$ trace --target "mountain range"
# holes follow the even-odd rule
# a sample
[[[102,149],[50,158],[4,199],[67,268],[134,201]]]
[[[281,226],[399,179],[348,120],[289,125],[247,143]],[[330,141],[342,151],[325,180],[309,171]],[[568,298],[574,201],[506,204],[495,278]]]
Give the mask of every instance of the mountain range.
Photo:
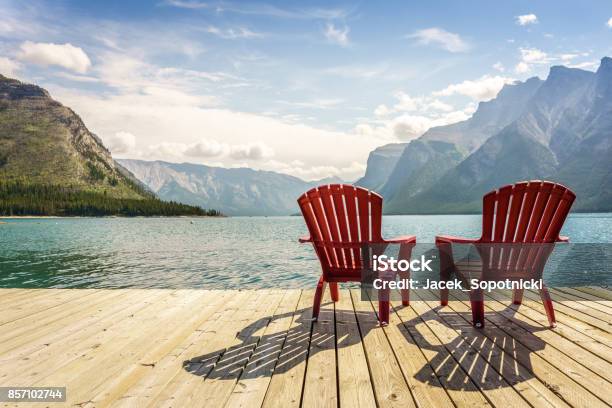
[[[385,197],[385,212],[389,214],[455,213],[471,213],[480,211],[482,194],[503,185],[529,179],[545,179],[563,183],[577,193],[574,211],[612,211],[612,59],[607,57],[602,59],[599,69],[595,72],[561,66],[552,67],[546,81],[535,78],[505,86],[493,100],[480,103],[474,115],[466,121],[430,129],[419,138],[403,145],[393,144],[379,147],[370,154],[366,175],[355,184],[380,192]]]
[[[289,215],[299,212],[296,200],[301,194],[316,185],[342,182],[338,177],[308,182],[296,177],[276,172],[255,170],[248,168],[225,168],[187,163],[172,163],[161,161],[148,161],[125,159],[118,159],[119,163],[132,173],[162,199],[211,208],[220,208],[225,215],[245,215],[258,216]]]
[[[534,78],[505,85],[494,99],[480,103],[472,117],[462,122],[431,128],[420,137],[407,143],[394,143],[378,147],[369,154],[365,175],[354,183],[380,193],[385,197],[384,212],[390,214],[479,213],[483,194],[502,185],[524,180],[545,179],[563,183],[577,193],[574,211],[612,211],[612,59],[605,57],[596,72],[561,66],[552,67],[546,80]],[[114,160],[99,138],[89,131],[75,112],[52,99],[43,88],[0,76],[0,214],[28,214],[89,215],[120,214],[137,215],[203,213],[200,207],[217,209],[228,215],[287,215],[297,213],[296,197],[315,185],[342,182],[336,178],[307,181],[286,174],[242,168],[222,168],[196,164],[124,159]]]

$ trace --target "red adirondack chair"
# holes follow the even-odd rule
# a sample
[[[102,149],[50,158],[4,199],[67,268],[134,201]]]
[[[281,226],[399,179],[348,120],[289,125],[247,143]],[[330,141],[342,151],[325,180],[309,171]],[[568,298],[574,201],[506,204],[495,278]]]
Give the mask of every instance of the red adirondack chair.
[[[441,280],[448,280],[452,271],[462,276],[461,272],[453,260],[452,244],[474,244],[480,255],[480,278],[495,277],[495,273],[522,273],[526,276],[541,275],[547,259],[554,247],[554,242],[568,242],[569,238],[558,235],[575,199],[575,194],[565,186],[551,182],[535,180],[502,187],[485,195],[483,201],[482,237],[478,239],[472,239],[442,235],[436,237],[436,244],[440,251],[440,260]],[[475,327],[485,327],[483,290],[477,289],[470,292],[473,323]],[[547,289],[543,287],[540,292],[551,329],[556,325],[552,300]],[[513,303],[519,305],[522,300],[523,290],[515,289],[513,293]],[[448,289],[441,289],[440,294],[442,306],[448,305]]]
[[[329,282],[331,297],[334,302],[339,300],[338,282],[360,281],[364,265],[361,252],[364,245],[379,244],[382,251],[387,244],[400,244],[404,256],[409,257],[412,247],[416,242],[416,236],[403,236],[388,240],[383,239],[381,234],[382,216],[382,196],[363,188],[350,185],[334,184],[316,187],[308,191],[297,199],[310,235],[299,239],[300,243],[312,243],[321,265],[322,273],[317,285],[313,306],[313,319],[317,319],[325,287]],[[389,298],[379,297],[379,322],[383,325],[389,322]],[[402,290],[402,303],[408,306],[408,290]]]

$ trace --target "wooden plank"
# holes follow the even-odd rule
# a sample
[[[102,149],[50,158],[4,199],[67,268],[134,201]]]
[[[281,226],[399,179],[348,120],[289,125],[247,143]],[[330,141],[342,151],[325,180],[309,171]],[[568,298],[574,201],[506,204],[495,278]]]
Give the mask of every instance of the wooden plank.
[[[370,301],[362,301],[360,290],[352,289],[351,294],[369,367],[377,405],[381,407],[417,407],[387,338],[383,329],[379,326],[377,317]]]
[[[164,392],[164,399],[159,406],[191,406],[205,400],[212,406],[222,406],[228,399],[237,380],[257,345],[261,335],[261,331],[267,326],[286,291],[269,291],[262,294],[260,299],[245,309],[240,308],[233,316],[227,316],[233,323],[218,331],[216,336],[220,336],[216,343],[219,347],[214,351],[198,357],[186,366],[192,376],[198,379],[182,390],[177,396]]]
[[[201,378],[186,372],[183,362],[198,353],[198,348],[201,344],[202,335],[208,330],[216,329],[219,317],[224,313],[233,312],[238,307],[245,304],[246,292],[225,290],[223,291],[214,291],[217,295],[220,303],[210,304],[211,308],[216,309],[210,314],[208,309],[205,313],[208,317],[189,337],[156,363],[153,367],[148,366],[149,370],[146,374],[128,384],[126,383],[116,389],[117,393],[124,392],[111,405],[115,407],[142,407],[149,406],[164,390],[173,379],[183,372],[186,377],[180,377],[186,382],[193,378],[201,381]],[[203,308],[209,305],[208,301]]]
[[[609,383],[583,367],[536,336],[533,330],[526,330],[497,313],[488,313],[484,316],[490,324],[483,329],[479,330],[474,329],[486,337],[498,347],[505,350],[508,356],[512,356],[521,366],[526,368],[528,381],[523,380],[520,385],[528,383],[539,386],[538,390],[551,404],[565,404],[561,401],[556,401],[546,394],[551,393],[573,406],[606,406],[603,402],[594,395],[599,394],[588,387],[595,384],[607,388]],[[449,308],[455,311],[457,315],[470,325],[470,308],[466,302],[455,301],[449,303]],[[511,361],[505,361],[504,366],[516,369],[517,365]],[[524,397],[528,394],[521,389],[521,393]],[[485,302],[485,306],[490,309],[490,303]],[[538,333],[543,333],[548,330],[544,330]],[[518,380],[515,388],[519,385]],[[600,399],[603,394],[599,393]]]
[[[0,288],[0,313],[4,314],[8,310],[15,306],[22,304],[25,302],[36,300],[48,296],[55,295],[48,289],[18,289]],[[59,293],[62,289],[56,289]]]
[[[335,305],[336,341],[338,372],[338,381],[339,405],[347,407],[372,407],[376,405],[367,362],[353,305],[350,292],[346,290],[341,290],[339,301]]]
[[[284,296],[272,319],[265,329],[263,335],[240,376],[225,406],[230,407],[258,407],[262,405],[268,387],[285,340],[289,334],[288,330],[292,322],[292,318],[296,310],[301,294],[300,290],[290,290]]]
[[[612,380],[610,334],[582,320],[586,316],[602,321],[583,310],[580,318],[568,315],[575,305],[565,305],[567,314],[559,312],[559,326],[550,331],[538,298],[527,294],[522,306],[509,306],[508,293],[495,292],[487,297],[487,328],[477,331],[470,326],[469,303],[451,300],[449,308],[439,310],[433,302],[414,301],[410,308],[395,303],[389,326],[379,329],[375,315],[377,303],[359,301],[360,293],[344,291],[335,307],[330,302],[322,310],[322,323],[312,334],[325,345],[327,333],[332,343],[325,348],[310,342],[312,291],[257,291],[239,292],[217,291],[212,299],[208,291],[120,290],[95,292],[88,302],[78,297],[55,307],[53,303],[68,299],[68,290],[55,289],[37,293],[39,300],[33,310],[22,307],[23,318],[5,325],[10,331],[0,331],[6,353],[0,355],[0,385],[22,385],[61,382],[69,386],[69,403],[85,407],[120,406],[124,407],[209,405],[214,406],[300,406],[322,405],[349,406],[453,406],[516,405],[517,390],[532,406],[612,406],[612,396],[607,396]],[[558,297],[578,296],[586,300],[573,301],[601,312],[609,306],[592,293],[569,288]],[[182,362],[201,355],[202,361],[184,367]],[[498,373],[505,382],[490,381]],[[15,298],[18,291],[1,291]],[[486,360],[482,368],[478,359]],[[302,389],[305,382],[311,390]]]
[[[120,298],[126,294],[119,291],[104,291],[99,294],[95,294],[90,297],[81,298],[70,303],[56,310],[54,309],[5,324],[0,331],[0,354],[4,354],[23,345],[33,341],[36,341],[74,322],[83,317],[95,312],[97,308]]]
[[[307,407],[337,407],[338,395],[337,390],[335,336],[335,327],[334,304],[331,300],[329,287],[323,298],[318,319],[312,326],[312,331],[305,376],[304,386],[302,400],[302,404]]]
[[[598,298],[570,288],[565,288],[562,290],[556,288],[552,289],[549,288],[549,291],[556,301],[560,301],[564,304],[591,316],[598,318],[606,322],[610,322],[610,315],[612,312],[612,302],[606,301],[608,304],[603,304],[594,300],[602,300]],[[591,296],[591,299],[585,299],[585,297]]]
[[[463,338],[461,330],[471,333],[471,325],[466,325],[457,330],[449,324],[436,312],[438,305],[429,304],[427,301],[411,302],[411,306],[419,316],[430,328],[449,352],[464,369],[472,380],[492,404],[498,406],[509,405],[515,407],[530,406],[518,391],[514,389],[486,358],[481,355],[494,351],[491,349],[483,349],[484,344],[475,342],[479,339],[474,337],[474,343]],[[412,291],[419,298],[419,291]]]
[[[173,372],[164,370],[164,376],[159,380],[155,379],[154,385],[143,398],[136,399],[137,406],[188,406],[196,403],[192,398],[197,387],[213,369],[220,358],[229,346],[236,343],[236,337],[254,311],[257,304],[270,294],[268,290],[263,290],[254,292],[241,292],[235,293],[231,300],[221,308],[199,329],[200,334],[192,344],[184,351],[178,351],[183,361],[179,370],[167,381],[165,374]],[[138,391],[138,390],[127,390],[124,400]],[[131,403],[119,405],[131,407],[135,405]],[[127,401],[134,400],[129,397]]]
[[[174,330],[193,314],[192,306],[204,295],[198,291],[190,291],[190,294],[172,292],[170,296],[154,304],[142,318],[132,323],[127,331],[117,331],[115,326],[115,335],[112,340],[88,351],[54,373],[37,381],[37,383],[50,383],[65,384],[72,390],[68,393],[69,403],[85,406],[95,394],[96,387],[109,381],[133,362],[137,361],[156,345],[165,341],[165,336],[171,336]]]
[[[141,379],[151,373],[161,361],[180,345],[189,341],[197,328],[202,326],[214,312],[224,305],[228,298],[228,293],[216,291],[210,291],[196,290],[204,294],[191,309],[197,311],[186,318],[175,327],[169,326],[164,334],[157,337],[155,345],[148,348],[146,354],[136,358],[131,364],[113,376],[111,380],[102,383],[92,391],[91,406],[108,406],[117,399],[124,395],[127,390]]]
[[[221,406],[225,405],[232,392],[238,379],[254,353],[262,337],[263,332],[271,320],[273,315],[280,305],[280,301],[285,297],[286,291],[277,291],[272,293],[257,305],[247,321],[249,323],[242,328],[236,338],[237,342],[226,349],[213,369],[196,388],[191,401],[205,401],[212,406]]]
[[[599,287],[587,286],[589,287],[576,287],[575,289],[595,296],[600,298],[603,300],[608,301],[612,301],[612,290],[607,289]]]
[[[612,324],[609,320],[609,315],[599,314],[598,318],[591,315],[596,312],[579,303],[580,302],[563,300],[559,301],[553,296],[554,307],[557,320],[562,320],[566,316],[583,321],[584,322],[599,329],[607,334],[612,333]],[[538,301],[540,300],[540,296],[536,292],[530,291],[525,291],[524,296],[531,300]],[[608,336],[610,339],[612,342],[612,336]]]
[[[558,325],[554,330],[549,330],[547,318],[541,313],[536,312],[523,306],[508,304],[512,301],[496,292],[492,292],[486,296],[494,302],[484,304],[506,318],[508,322],[518,326],[565,354],[570,359],[574,360],[612,382],[612,365],[606,358],[610,359],[612,350],[609,346],[594,341],[576,330],[566,330],[567,326],[563,324]]]
[[[453,406],[452,401],[440,382],[429,363],[423,354],[407,329],[403,324],[399,316],[395,311],[404,308],[400,302],[393,302],[394,309],[390,315],[389,325],[383,328],[402,371],[416,401],[419,408],[433,407]],[[425,378],[429,378],[426,382],[419,380],[418,377]],[[377,307],[375,303],[372,307]]]
[[[308,351],[310,347],[310,339],[312,324],[311,316],[314,290],[303,290],[298,307],[295,313],[286,339],[281,352],[263,403],[263,407],[270,408],[295,408],[300,406],[307,361]]]
[[[60,327],[56,330],[12,350],[0,356],[0,378],[7,374],[16,379],[14,372],[17,366],[20,374],[37,371],[41,376],[45,372],[52,372],[76,358],[90,348],[103,343],[110,338],[108,329],[113,325],[131,317],[137,312],[149,305],[154,301],[159,300],[162,290],[131,290],[124,292],[125,298],[110,298],[107,304],[97,304],[89,315],[71,322],[67,322],[64,327]]]
[[[460,334],[467,343],[483,357],[491,367],[531,405],[537,407],[552,407],[569,406],[551,388],[538,380],[531,372],[532,365],[526,360],[521,360],[520,357],[528,357],[530,353],[524,353],[527,349],[518,347],[511,337],[496,328],[486,327],[482,329],[476,329],[472,326],[470,310],[461,303],[455,301],[449,303],[447,308],[436,310],[439,318],[446,324]],[[437,302],[425,301],[434,311],[437,306]],[[456,310],[461,307],[465,308],[460,313]]]
[[[557,326],[564,324],[582,332],[585,335],[606,345],[612,344],[612,336],[604,330],[585,321],[585,318],[577,316],[580,312],[575,311],[565,306],[558,302],[553,302],[555,310],[555,315],[557,322]],[[542,301],[538,295],[526,290],[524,294],[522,306],[531,308],[542,314],[546,314]],[[592,319],[589,315],[585,317],[597,321],[598,326],[602,322],[596,319]]]
[[[20,303],[12,305],[0,315],[0,327],[7,324],[27,317],[40,316],[45,312],[48,314],[53,308],[53,311],[73,301],[79,301],[83,299],[96,294],[99,290],[59,290],[49,289],[43,295],[31,300],[27,299]]]
[[[590,337],[580,330],[576,330],[575,328],[564,323],[558,323],[553,332],[558,335],[598,356],[609,363],[612,362],[612,348],[605,344]],[[527,321],[536,326],[548,327],[548,319],[545,314],[543,306],[540,305],[540,311],[533,308],[529,307],[529,302],[525,302],[519,307],[511,305],[512,301],[511,294],[503,291],[493,291],[487,294],[487,297],[502,303],[504,305],[508,305],[508,309],[507,313],[509,317],[515,316],[520,321],[522,317],[527,318]],[[593,330],[589,325],[583,325],[590,330]]]
[[[398,307],[394,311],[402,321],[402,325],[410,335],[409,343],[414,342],[426,359],[427,365],[423,364],[414,376],[415,379],[431,387],[441,386],[447,393],[456,407],[485,407],[491,405],[463,368],[453,357],[431,330],[421,319],[412,307]]]
[[[605,299],[601,297],[577,288],[560,287],[555,289],[555,291],[559,291],[572,296],[576,299],[590,301],[597,303],[597,306],[603,306],[598,309],[603,311],[612,312],[612,301]]]

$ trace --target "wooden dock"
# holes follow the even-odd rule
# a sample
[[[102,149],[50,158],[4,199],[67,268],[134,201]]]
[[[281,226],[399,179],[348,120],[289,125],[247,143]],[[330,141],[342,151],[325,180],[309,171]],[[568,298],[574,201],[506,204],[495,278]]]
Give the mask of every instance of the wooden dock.
[[[547,317],[536,293],[526,293],[523,306],[511,306],[508,294],[497,292],[486,298],[486,329],[471,328],[469,304],[452,297],[448,307],[440,308],[435,300],[425,300],[413,291],[409,308],[394,302],[389,327],[378,327],[373,303],[360,300],[360,291],[342,290],[338,304],[325,299],[318,323],[310,320],[313,290],[208,291],[204,290],[120,290],[0,289],[0,386],[67,386],[67,403],[32,404],[28,406],[129,407],[259,407],[338,407],[462,407],[487,406],[510,407],[604,407],[612,405],[612,292],[598,288],[554,289],[558,327],[553,330],[547,328]],[[23,408],[29,404],[4,404]]]

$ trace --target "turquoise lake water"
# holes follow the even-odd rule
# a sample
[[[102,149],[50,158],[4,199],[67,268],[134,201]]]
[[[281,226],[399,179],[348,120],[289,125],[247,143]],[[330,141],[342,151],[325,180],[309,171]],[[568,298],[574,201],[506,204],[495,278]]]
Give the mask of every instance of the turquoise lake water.
[[[302,217],[236,217],[232,218],[69,218],[47,219],[4,219],[0,227],[0,287],[95,287],[99,288],[150,287],[184,288],[189,287],[208,288],[313,287],[320,273],[318,262],[310,245],[297,243],[297,238],[307,233]],[[439,216],[386,216],[383,220],[383,231],[386,238],[401,235],[416,235],[420,243],[432,243],[436,234],[448,234],[475,237],[480,235],[481,219],[479,215],[443,215]],[[566,222],[562,234],[569,236],[574,243],[612,243],[612,214],[572,214]]]

